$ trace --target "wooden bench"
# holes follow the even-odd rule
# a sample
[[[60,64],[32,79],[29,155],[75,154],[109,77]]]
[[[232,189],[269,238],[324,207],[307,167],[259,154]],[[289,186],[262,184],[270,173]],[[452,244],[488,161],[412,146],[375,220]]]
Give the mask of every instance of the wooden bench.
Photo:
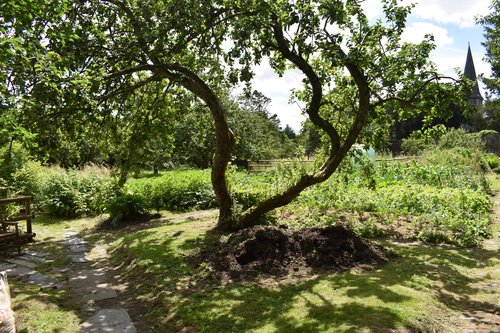
[[[36,235],[32,230],[32,221],[31,206],[32,196],[16,196],[18,197],[6,198],[0,198],[0,246],[10,246],[13,242],[19,253],[21,252],[21,243],[24,241],[31,242]],[[6,211],[6,207],[10,204],[16,204],[20,206],[18,214],[9,217]],[[19,222],[25,220],[26,222],[26,233],[21,233],[21,229],[19,226]]]

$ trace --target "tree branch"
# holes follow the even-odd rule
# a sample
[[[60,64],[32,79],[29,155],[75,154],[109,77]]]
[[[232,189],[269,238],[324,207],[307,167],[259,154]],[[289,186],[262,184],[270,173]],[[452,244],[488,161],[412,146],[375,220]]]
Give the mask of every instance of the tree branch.
[[[132,10],[129,8],[125,2],[118,0],[103,0],[116,6],[122,10],[130,21],[136,37],[139,43],[139,46],[143,53],[143,63],[147,63],[146,57],[150,58],[153,63],[159,62],[154,57],[150,57],[148,47],[147,49],[147,44],[143,37],[142,30],[140,25]]]
[[[154,70],[159,68],[159,66],[158,65],[148,64],[145,64],[125,69],[114,72],[107,75],[104,79],[106,80],[125,75],[143,71],[154,71]]]
[[[437,73],[432,73],[434,76],[424,81],[414,92],[409,98],[403,98],[396,96],[392,96],[388,98],[379,98],[379,100],[374,103],[371,103],[371,108],[376,107],[384,104],[391,101],[396,101],[402,104],[410,104],[415,101],[418,96],[425,89],[427,85],[433,81],[437,82],[444,79],[453,81],[454,82],[458,82],[460,81],[452,77],[446,76],[442,76],[435,74]]]
[[[340,137],[336,129],[325,119],[320,116],[319,113],[323,96],[321,80],[307,61],[299,55],[290,50],[287,42],[283,34],[283,30],[279,23],[274,22],[272,28],[277,44],[277,50],[287,59],[299,68],[307,77],[311,85],[313,91],[310,103],[306,110],[306,112],[313,123],[327,133],[330,138],[331,144],[332,146],[330,155],[334,155],[340,147]]]
[[[157,73],[154,74],[148,78],[142,81],[140,81],[131,86],[117,89],[107,94],[98,97],[97,100],[101,102],[107,100],[108,100],[119,95],[132,92],[152,82],[157,81],[161,81],[164,77]]]
[[[326,131],[330,138],[332,143],[332,147],[328,158],[322,166],[313,174],[305,174],[293,185],[287,189],[282,193],[277,194],[247,209],[239,220],[239,225],[233,227],[249,226],[259,217],[275,208],[283,206],[289,203],[294,199],[306,188],[310,186],[321,182],[327,179],[337,168],[357,138],[366,123],[370,107],[370,92],[367,80],[357,65],[351,62],[339,46],[335,51],[342,62],[350,73],[358,88],[359,94],[359,100],[358,109],[353,123],[346,138],[342,144],[338,133],[332,125],[318,114],[320,108],[322,104],[322,86],[321,81],[307,61],[299,55],[289,49],[286,39],[284,38],[281,26],[276,21],[272,27],[279,51],[284,57],[296,65],[307,77],[312,87],[312,95],[310,105],[306,111],[315,125]]]
[[[203,100],[209,108],[211,112],[215,127],[215,151],[211,175],[212,185],[218,201],[220,213],[219,220],[219,225],[224,225],[226,222],[228,227],[233,224],[232,218],[233,216],[232,211],[233,201],[227,186],[226,173],[227,167],[230,161],[233,147],[235,143],[234,135],[227,122],[225,109],[217,96],[209,86],[195,73],[189,69],[179,64],[163,64],[161,72],[167,78],[179,84]]]

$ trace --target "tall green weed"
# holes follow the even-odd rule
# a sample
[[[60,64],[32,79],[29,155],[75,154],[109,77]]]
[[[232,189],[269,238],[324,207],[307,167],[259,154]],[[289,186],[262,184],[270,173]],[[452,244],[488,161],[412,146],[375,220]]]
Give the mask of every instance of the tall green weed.
[[[329,180],[305,191],[289,209],[303,218],[307,224],[332,223],[327,216],[334,211],[369,212],[397,216],[410,216],[415,223],[420,223],[418,238],[429,241],[435,240],[452,242],[468,246],[478,245],[483,239],[489,236],[489,217],[492,204],[488,195],[489,187],[482,171],[468,159],[466,163],[458,163],[463,159],[464,153],[462,149],[454,148],[444,152],[439,163],[435,161],[431,164],[427,158],[408,163],[383,163],[375,164],[367,160],[348,160]],[[447,163],[442,161],[455,161],[455,163]]]
[[[15,192],[33,196],[35,207],[39,210],[51,216],[68,217],[73,217],[99,214],[105,211],[106,202],[114,195],[112,183],[112,179],[106,175],[103,168],[84,169],[84,171],[67,170],[57,167],[48,167],[42,166],[39,162],[29,161],[21,168],[14,173],[11,186]]]
[[[127,182],[126,186],[131,192],[141,194],[145,199],[146,205],[152,209],[159,210],[164,209],[174,211],[184,211],[192,209],[204,209],[216,207],[216,198],[211,186],[209,170],[184,170],[180,171],[165,171],[161,177],[137,179],[131,179]]]

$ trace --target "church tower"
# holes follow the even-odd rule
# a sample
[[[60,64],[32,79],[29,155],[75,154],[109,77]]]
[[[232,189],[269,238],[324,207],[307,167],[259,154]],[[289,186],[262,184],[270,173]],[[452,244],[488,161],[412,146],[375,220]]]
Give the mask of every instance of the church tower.
[[[474,64],[472,55],[469,43],[466,62],[464,70],[465,77],[474,82],[472,89],[472,93],[469,98],[469,101],[474,105],[482,105],[483,101],[483,98],[480,93],[479,88],[477,81],[477,77]]]

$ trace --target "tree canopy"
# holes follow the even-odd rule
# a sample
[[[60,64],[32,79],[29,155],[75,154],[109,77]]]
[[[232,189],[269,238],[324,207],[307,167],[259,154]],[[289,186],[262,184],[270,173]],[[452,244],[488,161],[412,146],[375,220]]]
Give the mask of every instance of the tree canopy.
[[[499,30],[500,22],[500,2],[497,0],[493,0],[490,7],[490,13],[483,17],[478,18],[478,23],[482,25],[484,29],[484,34],[485,40],[482,44],[486,50],[485,60],[491,64],[491,77],[481,77],[486,89],[486,98],[484,110],[477,119],[482,128],[491,129],[498,131],[500,130],[500,47],[497,42],[500,38]]]
[[[483,45],[486,49],[486,60],[490,63],[492,74],[490,78],[484,78],[484,82],[490,92],[497,96],[500,96],[500,46],[498,42],[500,39],[500,34],[499,30],[500,26],[500,2],[497,0],[493,0],[490,7],[491,12],[487,15],[479,19],[479,22],[484,26],[485,34],[484,32],[485,41]]]
[[[127,127],[130,135],[121,142],[127,146],[143,134],[145,127],[169,123],[169,109],[186,110],[175,105],[193,106],[193,96],[210,111],[215,135],[212,168],[212,183],[219,205],[219,226],[228,230],[252,225],[264,214],[293,200],[306,188],[325,180],[334,172],[361,134],[376,138],[375,124],[385,124],[393,114],[415,112],[420,107],[433,112],[449,107],[449,101],[458,95],[454,85],[442,85],[433,65],[428,60],[429,52],[434,48],[432,36],[428,36],[419,44],[403,43],[401,37],[411,6],[399,6],[397,0],[383,0],[383,18],[370,23],[359,0],[279,0],[272,2],[248,0],[118,0],[44,1],[16,0],[0,6],[2,60],[1,101],[3,129],[0,138],[6,138],[6,128],[20,136],[51,131],[55,118],[63,133],[85,133],[113,121]],[[304,76],[302,89],[295,91],[293,97],[303,103],[309,120],[327,139],[329,147],[318,169],[303,175],[289,188],[241,212],[235,211],[226,179],[226,170],[238,141],[228,119],[228,105],[223,101],[227,90],[239,83],[249,83],[254,69],[265,57],[269,58],[272,69],[280,75],[291,68],[301,71]],[[138,151],[130,146],[130,155]]]

